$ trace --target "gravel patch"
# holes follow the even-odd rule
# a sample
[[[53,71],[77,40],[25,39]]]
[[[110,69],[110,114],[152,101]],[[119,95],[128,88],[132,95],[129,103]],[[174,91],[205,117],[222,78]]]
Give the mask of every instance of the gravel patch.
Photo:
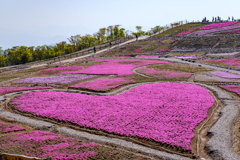
[[[214,87],[205,85],[201,85],[215,92],[215,93],[220,99],[224,105],[225,106],[221,112],[221,116],[218,120],[209,131],[209,132],[213,134],[213,135],[206,145],[212,152],[213,150],[212,159],[216,159],[216,157],[222,157],[223,159],[230,160],[239,160],[240,158],[236,153],[234,150],[234,126],[237,121],[238,121],[239,115],[239,107],[238,105],[240,102],[226,92]]]
[[[61,127],[63,128],[58,128],[57,130],[60,134],[83,140],[88,140],[86,141],[94,142],[102,144],[113,145],[117,145],[117,148],[119,148],[132,151],[135,152],[140,152],[148,156],[155,157],[160,157],[165,160],[190,160],[190,158],[184,157],[178,155],[160,151],[145,147],[135,144],[134,143],[119,139],[96,135],[90,134],[86,132],[81,132],[71,129],[65,128],[67,127]]]
[[[32,127],[36,129],[50,131],[53,129],[54,129],[55,125],[51,123],[46,122],[37,120],[34,120],[24,116],[18,115],[20,114],[15,114],[8,112],[7,112],[0,108],[0,116],[1,116],[8,120],[21,123]]]

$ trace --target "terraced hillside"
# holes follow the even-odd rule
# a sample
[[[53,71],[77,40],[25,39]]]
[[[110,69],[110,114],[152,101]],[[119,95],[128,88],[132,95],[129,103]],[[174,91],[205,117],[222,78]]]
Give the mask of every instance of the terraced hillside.
[[[177,27],[170,31],[164,32],[155,37],[148,37],[115,46],[109,50],[99,51],[95,54],[90,53],[91,57],[81,56],[47,65],[30,66],[30,68],[0,73],[0,153],[18,154],[33,157],[59,159],[194,159],[240,159],[239,119],[240,85],[240,52],[237,47],[238,36],[230,34],[224,37],[216,35],[192,35],[198,31],[218,29],[231,26],[237,26],[238,23],[218,24],[189,24]]]

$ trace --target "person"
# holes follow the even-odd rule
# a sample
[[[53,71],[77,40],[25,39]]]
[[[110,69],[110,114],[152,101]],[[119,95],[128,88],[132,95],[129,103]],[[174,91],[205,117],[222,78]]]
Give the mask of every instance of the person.
[[[234,21],[234,17],[232,15],[232,21]]]
[[[228,21],[230,21],[230,16],[228,16]]]
[[[96,49],[94,45],[93,51],[94,49],[94,53],[96,53]]]
[[[214,17],[212,17],[212,22],[214,22]]]
[[[109,45],[111,49],[111,47],[112,45],[110,41]]]
[[[138,35],[136,33],[136,42],[138,39]]]
[[[216,21],[216,16],[215,18],[215,23]]]

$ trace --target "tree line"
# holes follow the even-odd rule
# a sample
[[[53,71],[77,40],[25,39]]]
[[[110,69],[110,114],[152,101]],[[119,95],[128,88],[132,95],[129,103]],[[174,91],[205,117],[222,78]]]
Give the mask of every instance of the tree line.
[[[110,42],[110,41],[125,37],[131,37],[137,35],[148,35],[152,33],[155,33],[161,29],[163,29],[159,26],[157,26],[151,29],[150,31],[146,32],[142,31],[142,27],[140,26],[136,26],[137,32],[131,32],[128,30],[123,29],[125,28],[120,28],[121,25],[115,25],[113,26],[109,26],[106,28],[100,28],[98,32],[94,33],[93,35],[87,34],[84,36],[78,35],[72,36],[68,38],[69,44],[65,41],[60,42],[53,46],[48,45],[36,46],[38,47],[30,46],[31,47],[23,46],[15,46],[11,48],[4,50],[3,51],[1,46],[0,49],[0,67],[2,67],[12,65],[24,64],[30,62],[49,59],[55,57],[72,53],[84,49],[101,44]]]

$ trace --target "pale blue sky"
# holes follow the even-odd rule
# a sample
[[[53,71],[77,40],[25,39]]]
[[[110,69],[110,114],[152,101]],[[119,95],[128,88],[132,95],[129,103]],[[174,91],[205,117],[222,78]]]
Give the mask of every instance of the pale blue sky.
[[[61,41],[67,41],[67,38],[72,35],[81,34],[81,35],[90,34],[97,32],[99,28],[106,27],[110,25],[120,24],[124,28],[128,30],[135,31],[135,26],[138,25],[143,26],[143,30],[147,31],[151,28],[157,25],[162,26],[173,22],[187,19],[188,21],[199,20],[206,16],[208,19],[212,19],[212,16],[219,16],[226,20],[228,16],[233,16],[238,19],[240,19],[240,14],[238,17],[240,1],[238,0],[203,0],[199,1],[193,0],[118,0],[120,1],[112,0],[34,0],[0,0],[0,46],[4,49],[19,45],[34,46],[46,44],[48,45],[57,43]]]

